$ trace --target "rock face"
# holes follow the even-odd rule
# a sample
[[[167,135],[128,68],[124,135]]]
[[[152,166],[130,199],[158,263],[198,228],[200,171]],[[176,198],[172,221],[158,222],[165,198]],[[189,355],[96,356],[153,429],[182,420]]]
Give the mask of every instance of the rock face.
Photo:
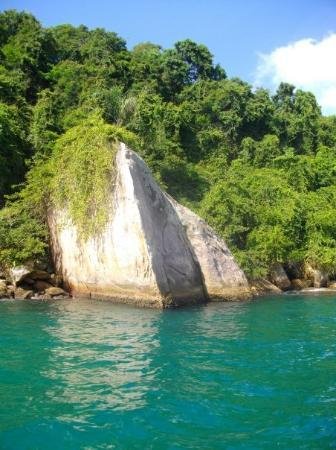
[[[30,267],[26,266],[17,266],[19,267],[15,267],[10,270],[10,277],[14,285],[15,286],[21,282],[24,277],[28,275],[31,271],[32,270]]]
[[[316,288],[320,288],[327,287],[328,285],[329,279],[328,274],[324,271],[320,269],[313,268],[310,264],[306,264],[305,269],[305,274],[306,278],[312,282],[315,289]]]
[[[34,266],[31,261],[24,266],[14,267],[9,270],[7,279],[0,279],[0,298],[31,299],[65,298],[69,298],[68,293],[61,288],[62,281],[61,277],[49,273]]]
[[[291,285],[293,290],[301,290],[305,288],[306,287],[303,280],[297,278],[292,280],[291,281]]]
[[[20,287],[15,290],[15,298],[20,299],[24,299],[22,300],[29,299],[34,295],[34,294],[33,290],[25,289]]]
[[[201,219],[162,192],[142,159],[122,143],[116,155],[116,186],[111,188],[110,198],[106,199],[106,206],[109,210],[109,218],[104,231],[85,240],[81,240],[77,229],[68,216],[66,209],[49,211],[49,222],[53,255],[56,268],[74,296],[105,298],[148,306],[165,307],[204,302],[214,298],[224,300],[248,298],[249,288],[244,274],[237,265],[227,247]]]
[[[286,291],[284,290],[289,290],[291,287],[291,283],[282,265],[278,263],[273,265],[271,269],[270,274],[271,282],[280,289]]]
[[[261,279],[256,279],[251,282],[251,290],[253,295],[255,296],[259,296],[277,294],[281,294],[282,290],[268,280],[267,279],[259,278]]]
[[[0,280],[0,298],[8,298],[9,296],[7,288],[7,285],[5,280]]]
[[[231,253],[223,240],[219,238],[212,228],[207,225],[201,218],[187,208],[182,206],[170,197],[169,199],[176,211],[185,230],[190,244],[201,268],[203,281],[207,296],[213,301],[232,300],[238,300],[251,297],[251,293],[244,274],[235,261]]]

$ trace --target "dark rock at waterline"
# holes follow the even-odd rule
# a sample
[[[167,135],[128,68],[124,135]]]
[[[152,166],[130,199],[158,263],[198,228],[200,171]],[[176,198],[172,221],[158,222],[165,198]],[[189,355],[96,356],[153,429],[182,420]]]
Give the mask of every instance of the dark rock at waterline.
[[[14,294],[16,299],[23,299],[23,300],[32,298],[34,294],[33,290],[25,289],[21,287],[17,287],[19,288],[16,288]]]
[[[251,291],[253,296],[259,296],[269,294],[280,294],[282,293],[281,289],[280,289],[268,280],[266,279],[256,279],[250,281]]]
[[[0,298],[14,298],[23,300],[32,298],[37,299],[66,298],[69,298],[69,294],[65,290],[61,288],[62,280],[60,276],[48,272],[35,267],[30,261],[26,266],[14,267],[9,272],[9,276],[11,280],[7,279],[0,280]],[[49,293],[45,292],[49,290]]]
[[[291,286],[293,290],[299,290],[306,289],[312,287],[312,283],[310,280],[304,279],[295,279],[291,280]]]
[[[35,269],[31,262],[29,264],[21,266],[11,268],[9,271],[9,276],[15,286],[19,286],[25,284],[32,285],[37,280],[51,280],[51,274],[43,270]]]
[[[30,272],[31,272],[32,268],[29,263],[29,265],[23,266],[18,266],[14,267],[9,270],[9,277],[12,282],[15,286],[19,284],[26,275],[27,277]]]
[[[15,286],[11,284],[8,284],[7,287],[7,291],[10,297],[10,298],[14,298],[15,296]]]
[[[34,270],[29,273],[29,278],[33,279],[34,280],[49,280],[51,279],[51,275],[49,272],[42,270]]]
[[[45,294],[50,296],[51,297],[69,297],[68,293],[64,290],[62,288],[56,287],[50,287],[45,290]]]
[[[329,278],[327,273],[322,271],[317,271],[314,278],[314,287],[317,288],[327,287],[328,286]]]
[[[52,287],[52,284],[44,280],[36,280],[34,283],[34,290],[38,292],[45,292],[47,289]]]
[[[36,281],[28,276],[30,275],[26,276],[18,283],[16,284],[20,285],[23,281],[24,283],[24,284],[32,286],[32,284],[33,286],[35,282]]]
[[[305,288],[306,287],[303,281],[303,280],[296,278],[291,280],[291,286],[293,290],[301,290]]]
[[[7,284],[5,280],[0,280],[0,298],[9,298],[10,296],[10,295],[7,288]]]
[[[273,265],[270,271],[270,279],[273,284],[283,291],[285,291],[291,289],[291,283],[282,265],[283,264],[278,263]]]
[[[290,280],[299,279],[303,279],[304,277],[303,264],[299,262],[288,262],[283,265],[285,271],[287,275]]]

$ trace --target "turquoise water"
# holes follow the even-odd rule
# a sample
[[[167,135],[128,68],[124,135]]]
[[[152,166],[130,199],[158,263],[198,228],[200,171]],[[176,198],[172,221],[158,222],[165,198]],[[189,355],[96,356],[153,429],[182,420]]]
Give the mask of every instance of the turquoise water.
[[[162,311],[139,309],[94,301],[54,301],[47,302],[25,301],[0,301],[0,450],[51,449],[323,449],[336,448],[336,296],[301,296],[297,295],[264,299],[242,304],[215,304],[189,309]]]

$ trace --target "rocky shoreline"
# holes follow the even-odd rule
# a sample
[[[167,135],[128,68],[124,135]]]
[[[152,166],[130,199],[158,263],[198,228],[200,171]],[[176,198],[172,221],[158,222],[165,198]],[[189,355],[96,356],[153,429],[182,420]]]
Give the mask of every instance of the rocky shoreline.
[[[309,263],[292,263],[283,265],[279,263],[271,267],[268,279],[250,280],[249,279],[252,295],[257,296],[267,294],[277,294],[293,292],[331,292],[336,291],[336,280],[330,278],[328,273],[320,269],[314,268]]]
[[[106,210],[106,221],[103,228],[94,230],[88,237],[82,236],[80,223],[76,223],[66,205],[51,207],[48,211],[48,222],[50,233],[50,249],[56,273],[61,273],[65,285],[75,297],[103,298],[151,307],[164,308],[204,303],[210,301],[246,300],[251,297],[249,285],[245,275],[226,244],[204,220],[189,209],[181,205],[161,189],[144,160],[124,144],[119,142],[116,154],[113,181],[108,181],[108,192],[103,206]]]
[[[0,271],[0,299],[34,300],[65,299],[73,298],[71,292],[68,292],[64,286],[62,277],[56,274],[51,270],[21,266],[13,269],[5,273]],[[272,294],[309,293],[317,293],[332,294],[336,292],[336,280],[330,280],[328,276],[319,270],[306,267],[294,273],[292,269],[285,268],[280,264],[273,268],[268,278],[249,280],[251,297],[254,298]],[[106,298],[109,300],[122,303],[128,303],[140,306],[150,306],[145,302],[140,302],[139,305],[133,300],[126,301],[120,298]],[[297,277],[300,273],[301,278]]]
[[[32,262],[24,266],[16,267],[6,271],[0,271],[0,299],[37,300],[60,299],[67,299],[80,297],[91,298],[100,298],[109,300],[119,303],[127,303],[139,306],[156,307],[156,302],[150,303],[139,291],[139,299],[129,297],[102,295],[98,292],[90,295],[79,295],[75,291],[74,295],[60,274],[55,271],[51,262],[43,264]],[[236,295],[216,296],[212,293],[203,303],[211,301],[234,301],[270,295],[294,293],[336,293],[336,280],[330,278],[327,273],[308,264],[298,263],[282,264],[278,263],[271,268],[267,278],[253,279],[246,279],[248,287],[243,286],[240,294],[238,286]],[[189,304],[181,301],[180,305]],[[248,295],[244,295],[248,289]]]
[[[119,143],[115,161],[115,177],[109,181],[108,195],[103,206],[107,210],[105,227],[96,230],[85,238],[82,234],[80,225],[75,222],[66,206],[54,206],[48,210],[48,224],[50,232],[50,257],[54,260],[39,264],[32,261],[24,266],[13,268],[0,275],[0,297],[22,299],[43,299],[79,297],[90,298],[104,298],[113,301],[151,307],[166,308],[220,301],[242,301],[265,294],[277,294],[290,291],[301,291],[312,288],[336,289],[336,280],[332,280],[327,272],[308,263],[277,263],[270,267],[267,279],[248,279],[223,239],[199,216],[177,202],[160,188],[143,159],[123,143]]]
[[[0,298],[25,300],[30,299],[62,299],[71,298],[71,296],[63,287],[63,282],[62,278],[54,273],[39,269],[30,269],[26,267],[17,267],[7,272],[9,273],[0,272]]]

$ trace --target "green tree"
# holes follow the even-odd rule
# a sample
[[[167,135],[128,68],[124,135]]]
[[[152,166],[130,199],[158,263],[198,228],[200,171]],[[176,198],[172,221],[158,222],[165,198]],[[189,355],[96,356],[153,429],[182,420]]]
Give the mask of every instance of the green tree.
[[[11,186],[20,183],[23,179],[25,171],[25,157],[28,156],[29,148],[26,143],[24,132],[20,126],[20,120],[18,112],[16,108],[0,103],[0,174],[0,205],[2,205],[4,200],[4,195],[10,192]]]
[[[45,74],[56,60],[56,44],[51,33],[47,30],[42,28],[40,24],[32,15],[25,13],[19,13],[15,11],[8,11],[0,14],[0,34],[2,37],[2,45],[1,52],[3,56],[4,65],[10,70],[21,71],[24,75],[26,79],[26,96],[29,101],[34,101],[39,88],[46,86]]]
[[[273,262],[306,261],[326,268],[331,274],[336,272],[335,252],[336,116],[324,117],[313,94],[299,89],[288,83],[281,83],[273,97],[264,89],[253,90],[251,86],[238,78],[228,79],[223,68],[214,64],[213,56],[207,47],[187,39],[178,42],[171,48],[165,49],[149,42],[141,43],[128,52],[124,39],[113,32],[98,28],[92,30],[85,26],[62,25],[45,29],[32,14],[11,10],[0,13],[0,205],[4,206],[6,194],[12,197],[0,211],[0,257],[7,265],[28,259],[42,257],[47,247],[47,231],[45,213],[52,198],[73,199],[71,210],[76,220],[85,219],[99,199],[104,197],[104,180],[112,161],[109,146],[114,139],[123,139],[143,155],[160,184],[177,199],[203,215],[227,241],[245,269],[252,275],[266,274]],[[98,187],[98,197],[86,195],[94,185]]]

